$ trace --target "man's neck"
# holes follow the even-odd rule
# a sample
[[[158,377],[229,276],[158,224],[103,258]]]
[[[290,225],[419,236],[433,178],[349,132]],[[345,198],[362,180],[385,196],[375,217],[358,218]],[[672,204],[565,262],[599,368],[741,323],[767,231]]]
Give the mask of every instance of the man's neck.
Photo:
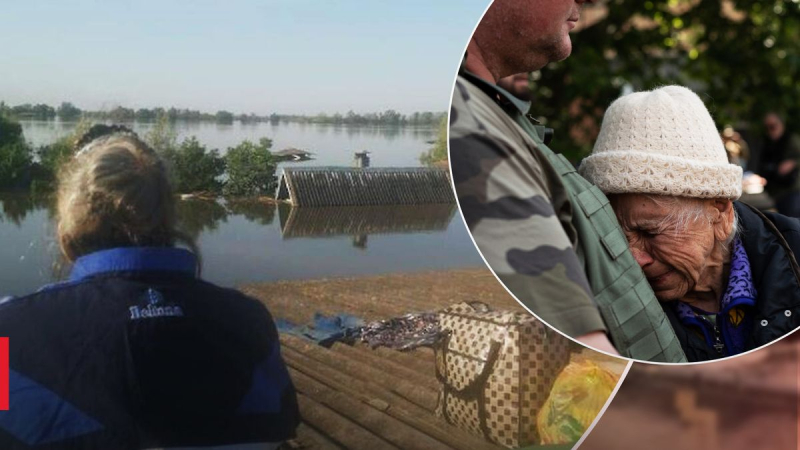
[[[495,84],[499,78],[490,70],[490,64],[485,58],[480,48],[474,40],[470,40],[467,50],[467,58],[465,64],[466,70],[478,77],[490,83]]]

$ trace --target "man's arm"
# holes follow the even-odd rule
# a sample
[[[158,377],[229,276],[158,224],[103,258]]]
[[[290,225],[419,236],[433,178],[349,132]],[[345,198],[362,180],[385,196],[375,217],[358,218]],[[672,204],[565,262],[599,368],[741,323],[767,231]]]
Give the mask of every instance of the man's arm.
[[[581,265],[551,203],[541,164],[527,148],[515,149],[505,140],[495,139],[485,130],[459,125],[460,110],[450,128],[450,155],[455,187],[463,215],[477,246],[488,264],[509,290],[526,306],[544,321],[572,337],[579,337],[605,329]],[[454,100],[454,108],[458,108],[460,100],[457,91]]]

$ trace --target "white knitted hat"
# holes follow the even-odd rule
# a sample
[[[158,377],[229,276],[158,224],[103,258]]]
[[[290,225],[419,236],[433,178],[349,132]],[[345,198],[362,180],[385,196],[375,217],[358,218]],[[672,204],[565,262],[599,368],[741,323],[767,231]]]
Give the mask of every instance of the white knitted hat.
[[[622,193],[643,193],[696,198],[718,198],[739,199],[742,189],[742,168],[728,162],[725,149],[712,119],[702,100],[692,90],[679,86],[668,86],[651,91],[634,93],[621,97],[612,103],[606,112],[599,135],[591,155],[585,158],[580,168],[581,174],[607,194]]]

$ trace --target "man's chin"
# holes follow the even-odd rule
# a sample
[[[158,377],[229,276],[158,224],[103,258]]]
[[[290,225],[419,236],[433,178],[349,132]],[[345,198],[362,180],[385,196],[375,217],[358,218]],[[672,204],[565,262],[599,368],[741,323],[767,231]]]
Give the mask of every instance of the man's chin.
[[[572,52],[572,46],[571,39],[567,35],[564,41],[561,42],[550,61],[553,62],[560,61],[564,60],[570,56]]]

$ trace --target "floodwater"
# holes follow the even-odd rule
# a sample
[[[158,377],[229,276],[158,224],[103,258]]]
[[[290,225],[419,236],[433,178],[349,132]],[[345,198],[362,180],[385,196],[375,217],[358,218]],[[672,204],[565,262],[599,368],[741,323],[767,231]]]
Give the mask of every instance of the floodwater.
[[[411,167],[420,166],[419,156],[432,145],[427,143],[436,139],[437,127],[338,126],[329,124],[267,123],[243,124],[237,121],[230,126],[208,122],[175,122],[174,127],[179,142],[186,137],[194,136],[210,149],[218,149],[221,153],[245,140],[256,142],[264,136],[273,140],[272,151],[279,151],[291,147],[309,151],[315,154],[315,159],[301,164],[324,165],[351,165],[354,152],[369,150],[373,166]],[[76,122],[44,121],[29,120],[20,122],[26,139],[36,147],[47,144],[73,132]],[[127,125],[143,137],[155,124],[135,122]]]
[[[430,205],[409,207],[298,208],[280,207],[255,201],[223,201],[185,200],[178,203],[179,227],[197,241],[203,260],[203,278],[220,285],[233,287],[252,282],[349,276],[481,266],[482,262],[472,243],[455,205]],[[290,124],[274,126],[268,124],[228,126],[227,131],[212,132],[219,127],[214,124],[191,124],[177,130],[180,136],[194,135],[211,148],[233,146],[243,139],[273,138],[275,150],[290,147],[305,148],[317,154],[318,159],[300,164],[317,165],[350,165],[353,151],[369,150],[374,166],[418,166],[417,158],[435,137],[433,129],[372,129],[352,130]],[[25,194],[0,194],[0,295],[21,295],[67,276],[70,268],[61,262],[54,232],[53,198],[38,198]],[[27,140],[41,146],[71,131],[57,122],[23,122]]]

